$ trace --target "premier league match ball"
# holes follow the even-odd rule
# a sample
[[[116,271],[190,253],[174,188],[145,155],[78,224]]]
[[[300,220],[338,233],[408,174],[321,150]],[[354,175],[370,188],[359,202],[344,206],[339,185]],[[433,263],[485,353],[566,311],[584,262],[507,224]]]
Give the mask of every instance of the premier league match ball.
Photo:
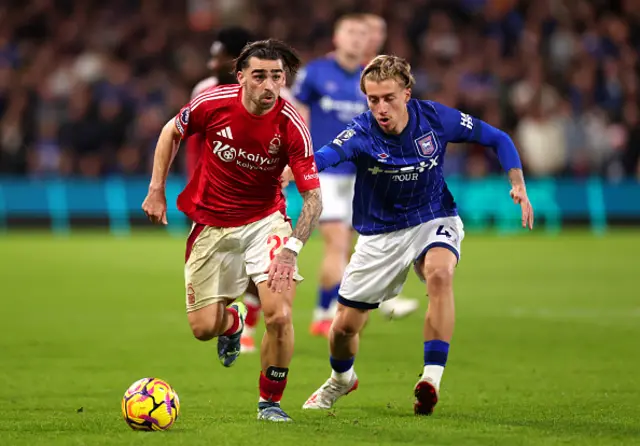
[[[172,426],[178,417],[180,405],[178,396],[174,389],[165,381],[155,378],[143,378],[132,384],[125,393],[122,400],[122,413],[127,424],[134,430],[149,431],[167,430]]]

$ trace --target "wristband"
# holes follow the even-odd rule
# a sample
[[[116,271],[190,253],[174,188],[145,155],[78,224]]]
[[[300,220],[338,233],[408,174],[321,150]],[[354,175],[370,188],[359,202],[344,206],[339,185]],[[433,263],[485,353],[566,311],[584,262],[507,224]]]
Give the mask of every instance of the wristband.
[[[296,255],[299,254],[303,246],[303,242],[296,238],[290,236],[284,245],[284,248],[286,248],[296,253]]]

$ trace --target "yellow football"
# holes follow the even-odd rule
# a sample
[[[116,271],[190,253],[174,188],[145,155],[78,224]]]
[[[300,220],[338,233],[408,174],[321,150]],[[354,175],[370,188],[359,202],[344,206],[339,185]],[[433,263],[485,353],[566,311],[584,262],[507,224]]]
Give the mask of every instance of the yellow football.
[[[122,412],[125,420],[130,427],[135,430],[149,431],[166,430],[172,426],[178,417],[180,405],[178,396],[174,389],[165,381],[155,378],[143,378],[132,384],[126,391],[122,400]]]

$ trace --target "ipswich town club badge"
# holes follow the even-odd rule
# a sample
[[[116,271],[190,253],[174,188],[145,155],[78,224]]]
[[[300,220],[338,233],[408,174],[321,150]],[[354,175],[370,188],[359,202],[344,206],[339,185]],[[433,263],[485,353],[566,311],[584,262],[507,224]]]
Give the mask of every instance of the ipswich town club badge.
[[[428,133],[415,140],[417,147],[419,155],[426,158],[431,157],[436,150],[436,143],[432,132]]]

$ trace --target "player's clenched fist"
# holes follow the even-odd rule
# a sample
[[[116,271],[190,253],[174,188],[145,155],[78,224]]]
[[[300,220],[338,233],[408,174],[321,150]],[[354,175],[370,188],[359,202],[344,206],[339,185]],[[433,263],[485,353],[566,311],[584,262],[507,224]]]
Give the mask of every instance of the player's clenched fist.
[[[150,189],[142,205],[143,210],[151,222],[158,224],[159,223],[166,225],[167,223],[167,219],[166,215],[167,207],[166,198],[163,190],[154,190]]]

